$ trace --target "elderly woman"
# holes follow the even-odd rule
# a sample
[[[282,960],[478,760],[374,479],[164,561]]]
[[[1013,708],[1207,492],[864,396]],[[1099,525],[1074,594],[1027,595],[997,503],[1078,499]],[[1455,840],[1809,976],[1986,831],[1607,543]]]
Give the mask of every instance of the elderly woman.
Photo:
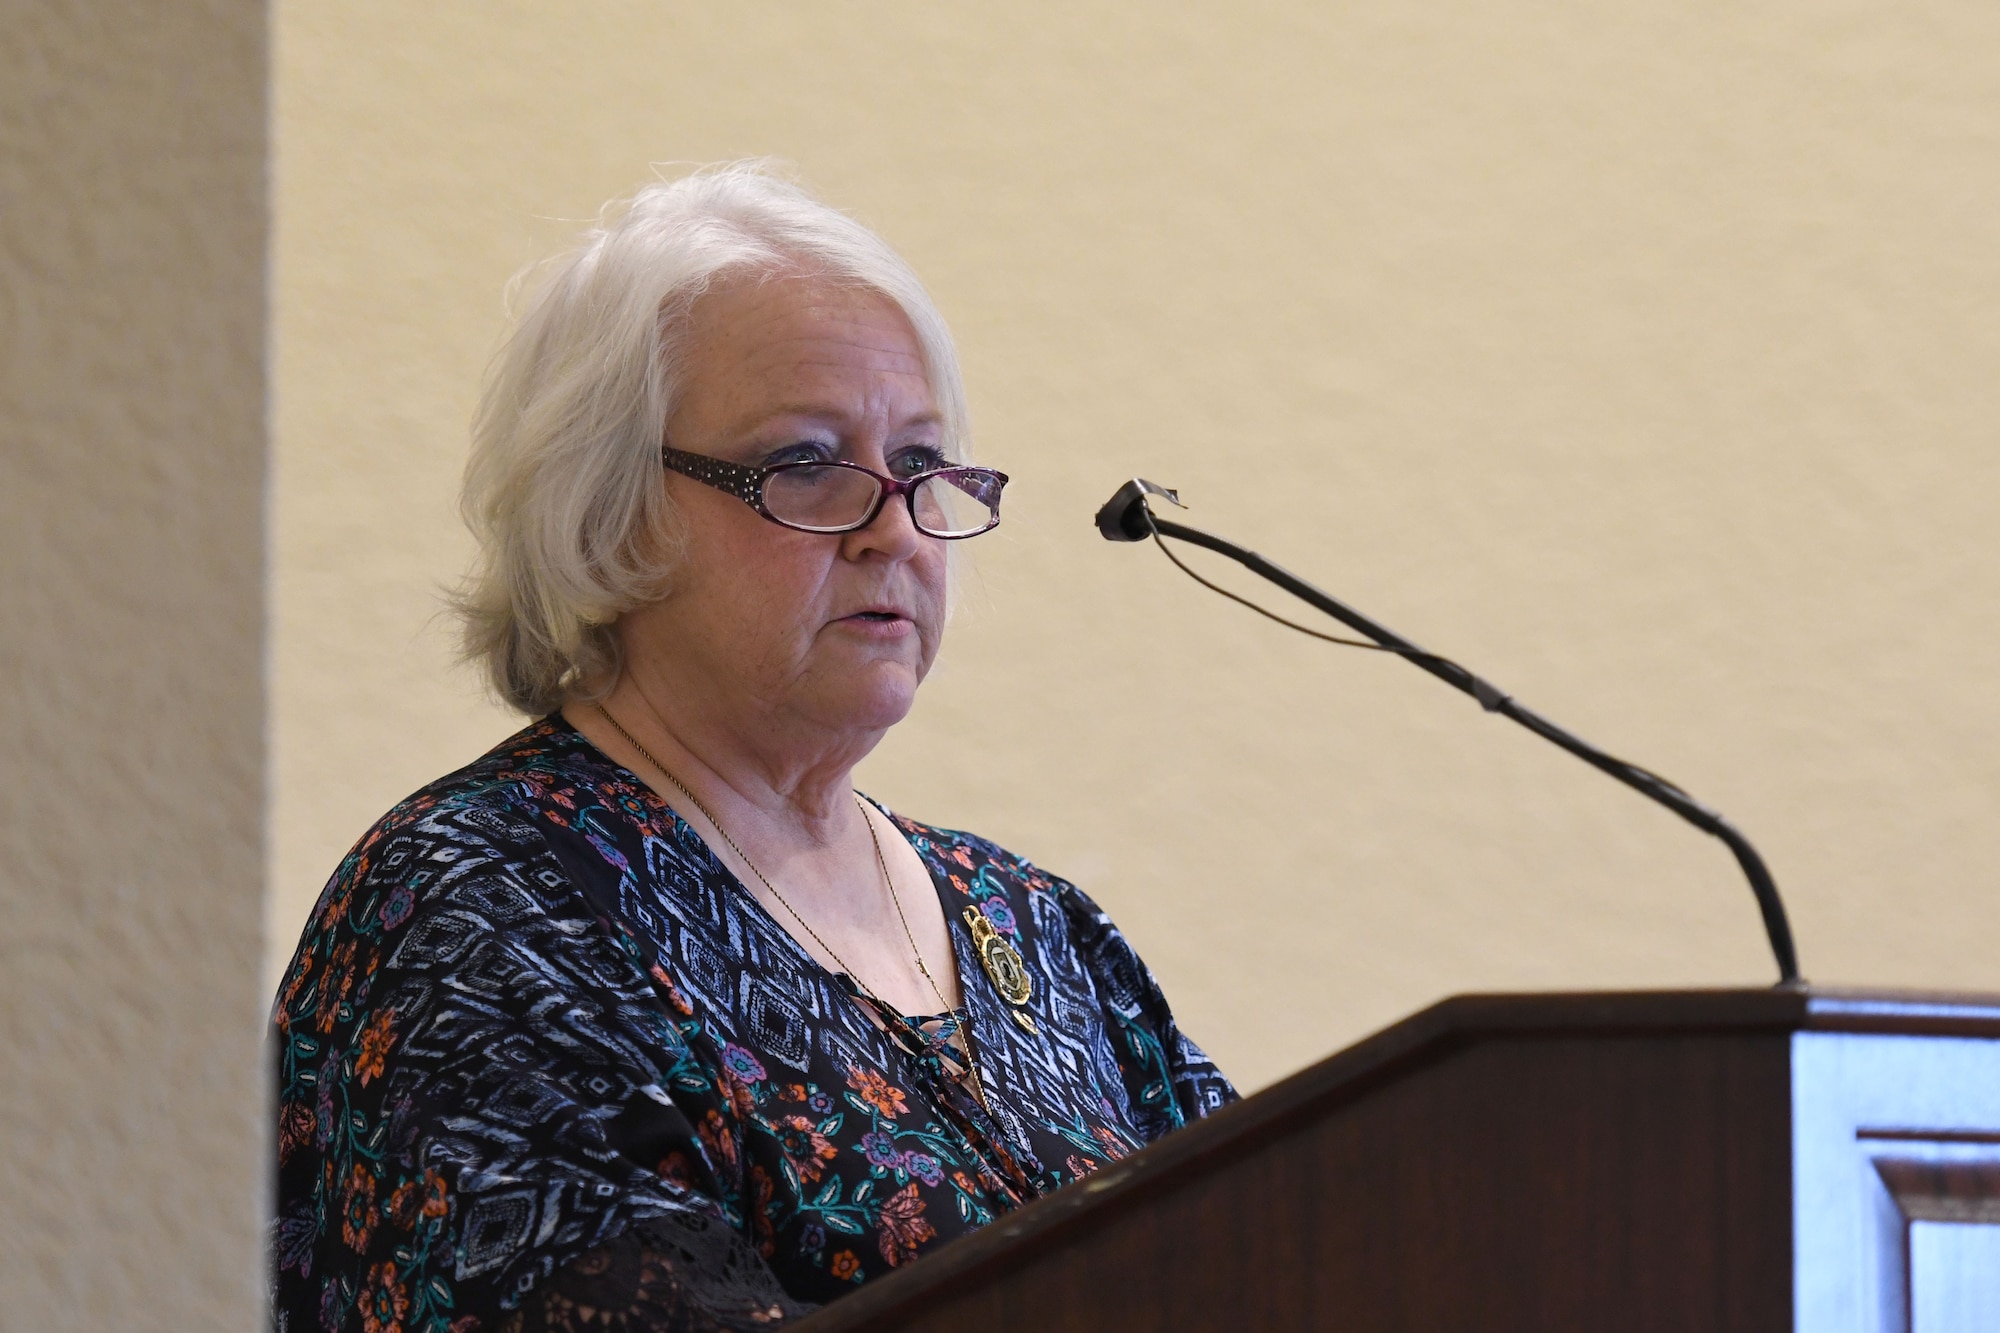
[[[369,1330],[748,1329],[775,1326],[1100,1167],[1233,1098],[1228,1082],[1181,1033],[1148,970],[1080,890],[982,839],[895,815],[853,791],[851,770],[909,710],[941,643],[952,545],[997,524],[1005,475],[964,463],[965,402],[948,333],[913,272],[872,233],[756,167],[735,166],[644,189],[548,268],[492,375],[476,424],[465,502],[482,558],[460,601],[469,647],[506,701],[539,721],[393,808],[357,843],[324,890],[278,997],[278,1192],[273,1255],[278,1327]]]

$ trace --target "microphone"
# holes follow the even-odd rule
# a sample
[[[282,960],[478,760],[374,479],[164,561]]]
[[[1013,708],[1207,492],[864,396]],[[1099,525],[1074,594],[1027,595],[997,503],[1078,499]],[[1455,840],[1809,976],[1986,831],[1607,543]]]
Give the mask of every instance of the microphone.
[[[1172,563],[1202,585],[1288,627],[1326,641],[1396,654],[1477,700],[1483,710],[1506,717],[1658,803],[1729,847],[1749,882],[1760,911],[1768,944],[1780,973],[1779,987],[1803,987],[1786,911],[1776,885],[1758,852],[1745,836],[1714,811],[1665,778],[1604,751],[1522,705],[1495,686],[1451,660],[1426,651],[1252,551],[1204,531],[1161,518],[1153,512],[1147,496],[1158,496],[1177,507],[1185,508],[1175,491],[1139,477],[1126,482],[1097,512],[1094,522],[1101,535],[1113,542],[1153,541]],[[1162,538],[1174,538],[1227,557],[1365,637],[1366,642],[1334,636],[1295,623],[1204,578],[1176,557]]]
[[[1143,479],[1135,478],[1126,482],[1097,513],[1094,521],[1100,533],[1108,540],[1116,542],[1139,542],[1149,538],[1153,531],[1150,512],[1145,500],[1147,494],[1160,495],[1178,507],[1183,507],[1176,492]]]

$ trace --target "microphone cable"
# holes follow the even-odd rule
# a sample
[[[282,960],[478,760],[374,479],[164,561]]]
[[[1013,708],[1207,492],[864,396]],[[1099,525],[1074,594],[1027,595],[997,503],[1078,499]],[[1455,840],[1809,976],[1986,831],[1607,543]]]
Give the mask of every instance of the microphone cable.
[[[1474,690],[1485,711],[1499,711],[1499,702],[1509,698],[1453,659],[1420,649],[1361,640],[1325,633],[1287,618],[1254,601],[1208,579],[1177,556],[1159,531],[1149,507],[1142,503],[1137,509],[1145,518],[1151,541],[1170,563],[1201,586],[1270,620],[1302,634],[1327,643],[1394,655],[1451,671],[1484,688]],[[1605,759],[1666,789],[1692,800],[1688,792],[1666,777],[1629,760],[1603,753]],[[1487,702],[1490,693],[1495,702]]]
[[[1323,642],[1398,655],[1472,697],[1489,713],[1498,713],[1667,808],[1729,847],[1752,888],[1783,988],[1803,986],[1795,946],[1780,893],[1760,854],[1743,834],[1717,812],[1665,777],[1604,751],[1529,708],[1453,660],[1425,651],[1253,552],[1199,529],[1157,519],[1146,498],[1154,493],[1181,507],[1177,493],[1139,477],[1127,482],[1097,514],[1094,524],[1108,541],[1135,542],[1149,537],[1171,564],[1201,586],[1294,631]],[[1328,616],[1369,637],[1365,641],[1327,633],[1299,623],[1210,580],[1187,564],[1165,543],[1166,536],[1191,542],[1232,559]]]

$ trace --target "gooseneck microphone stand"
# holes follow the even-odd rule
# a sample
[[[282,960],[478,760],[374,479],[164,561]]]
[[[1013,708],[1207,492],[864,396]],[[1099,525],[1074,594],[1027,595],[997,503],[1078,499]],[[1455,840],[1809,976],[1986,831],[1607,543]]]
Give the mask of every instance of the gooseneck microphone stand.
[[[1290,622],[1202,579],[1178,560],[1160,539],[1171,538],[1202,547],[1232,560],[1372,641],[1354,645],[1392,652],[1474,698],[1485,710],[1508,718],[1665,807],[1729,847],[1749,881],[1780,976],[1779,987],[1802,987],[1793,940],[1780,893],[1764,862],[1749,840],[1716,812],[1661,776],[1611,755],[1529,709],[1459,664],[1424,650],[1254,552],[1206,532],[1157,517],[1146,498],[1156,494],[1179,507],[1177,493],[1141,478],[1126,483],[1096,515],[1096,526],[1107,540],[1126,542],[1152,540],[1191,577],[1273,619],[1319,638],[1333,638]]]

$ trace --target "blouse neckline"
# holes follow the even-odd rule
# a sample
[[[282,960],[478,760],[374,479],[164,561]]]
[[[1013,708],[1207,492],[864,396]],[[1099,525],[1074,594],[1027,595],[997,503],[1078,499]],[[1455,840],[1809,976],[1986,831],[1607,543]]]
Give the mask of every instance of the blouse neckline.
[[[826,977],[872,1025],[882,1024],[884,1035],[892,1044],[901,1045],[885,1018],[874,1014],[858,982],[849,973],[832,971],[800,943],[751,892],[694,827],[645,780],[607,754],[557,712],[550,720],[586,758],[637,784],[645,800],[666,813],[676,833],[686,831],[711,867],[722,875],[747,907],[751,920],[762,922],[796,961]],[[935,858],[912,846],[925,867],[945,920],[959,974],[962,1005],[938,1017],[950,1017],[966,1048],[951,1051],[952,1059],[978,1078],[976,1050],[996,1033],[1005,1033],[1004,1013],[995,1013],[993,1003],[979,1004],[973,996],[982,991],[970,979],[983,973],[968,954],[970,939],[954,923],[946,885]],[[999,1160],[988,1163],[996,1170],[996,1181],[1011,1183],[1016,1204],[1040,1192],[1015,1159],[1016,1146],[1004,1120],[997,1117],[989,1101],[999,1094],[996,1087],[978,1093],[955,1077],[946,1076],[972,1106],[956,1112],[964,1116],[973,1107],[987,1123],[970,1125],[999,1152]],[[908,1015],[896,1015],[916,1032],[933,1062],[941,1057],[938,1045],[949,1044]],[[881,812],[907,841],[909,836],[905,822],[871,797],[857,793]],[[938,1088],[939,1109],[944,1110],[950,1096]],[[1013,1033],[998,1039],[1012,1041]],[[969,1136],[968,1144],[981,1151]]]
[[[591,761],[638,785],[648,802],[664,812],[676,831],[692,838],[714,870],[720,873],[763,926],[776,935],[794,960],[828,978],[845,995],[854,987],[854,1000],[866,1012],[867,1007],[860,999],[867,993],[857,977],[828,967],[799,941],[716,853],[707,840],[643,777],[614,759],[558,712],[546,720]],[[976,968],[961,946],[961,932],[955,925],[938,864],[920,848],[911,845],[925,869],[945,922],[959,976],[962,1004],[935,1015],[896,1015],[922,1033],[926,1025],[951,1016],[964,1025],[974,1019],[970,967]],[[856,791],[857,795],[879,811],[906,842],[910,841],[905,822],[872,796]]]

